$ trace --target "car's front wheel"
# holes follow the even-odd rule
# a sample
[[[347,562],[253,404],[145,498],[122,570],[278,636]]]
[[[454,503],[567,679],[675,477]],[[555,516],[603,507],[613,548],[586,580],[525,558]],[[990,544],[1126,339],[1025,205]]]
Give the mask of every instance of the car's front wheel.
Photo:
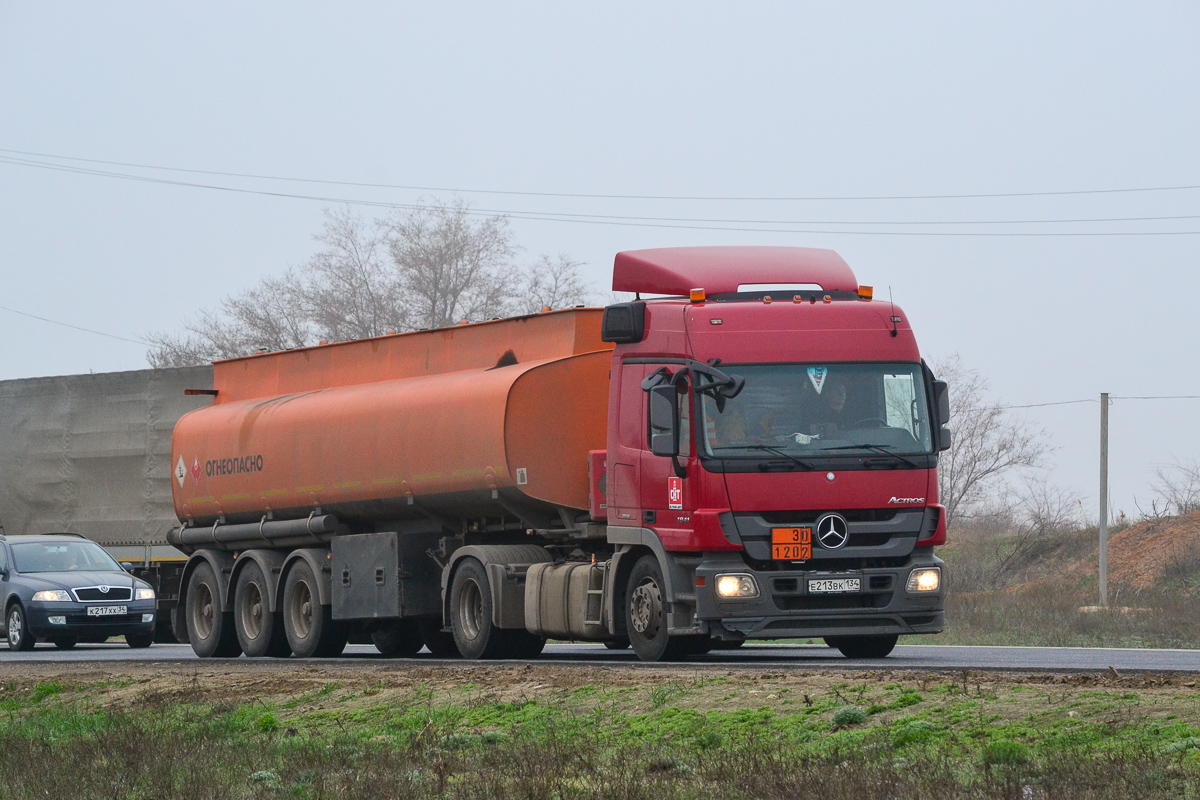
[[[154,630],[149,631],[142,631],[130,632],[125,634],[125,640],[129,647],[136,649],[148,648],[154,643]]]
[[[9,609],[6,620],[7,628],[7,638],[9,649],[17,651],[27,651],[32,650],[35,644],[35,638],[28,629],[26,616],[22,606],[14,603]]]

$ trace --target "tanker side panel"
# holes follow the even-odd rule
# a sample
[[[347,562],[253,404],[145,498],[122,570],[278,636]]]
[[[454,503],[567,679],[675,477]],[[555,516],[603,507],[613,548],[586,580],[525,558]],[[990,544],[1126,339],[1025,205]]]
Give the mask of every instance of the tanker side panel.
[[[80,533],[100,543],[117,557],[140,561],[148,554],[155,558],[180,558],[182,554],[166,545],[166,533],[176,522],[171,496],[172,469],[170,443],[173,426],[184,414],[210,402],[208,397],[184,396],[184,389],[212,387],[212,366],[25,379],[0,382],[0,522],[8,534],[66,531]]]

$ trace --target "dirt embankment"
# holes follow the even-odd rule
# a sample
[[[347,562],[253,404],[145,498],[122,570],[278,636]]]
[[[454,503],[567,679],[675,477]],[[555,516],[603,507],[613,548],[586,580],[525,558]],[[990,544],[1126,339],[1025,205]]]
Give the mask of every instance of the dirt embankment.
[[[1161,587],[1173,583],[1195,585],[1200,579],[1200,512],[1186,516],[1161,518],[1142,521],[1109,536],[1107,561],[1109,582],[1137,590]],[[1069,566],[1072,576],[1095,575],[1098,569],[1097,552],[1089,552],[1087,556],[1078,558]]]

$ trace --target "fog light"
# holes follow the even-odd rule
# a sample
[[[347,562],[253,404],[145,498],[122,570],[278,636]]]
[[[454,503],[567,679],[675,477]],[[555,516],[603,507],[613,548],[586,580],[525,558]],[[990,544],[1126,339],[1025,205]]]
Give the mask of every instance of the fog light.
[[[143,613],[142,616],[142,623],[149,623],[154,621],[154,613]]]
[[[936,592],[940,586],[940,568],[928,568],[926,569],[918,569],[911,572],[906,585],[906,591],[910,593]]]
[[[49,616],[47,621],[51,624],[56,625],[66,625],[66,616]]]
[[[744,574],[732,574],[717,576],[717,594],[724,598],[750,598],[759,596],[757,584],[752,576]]]

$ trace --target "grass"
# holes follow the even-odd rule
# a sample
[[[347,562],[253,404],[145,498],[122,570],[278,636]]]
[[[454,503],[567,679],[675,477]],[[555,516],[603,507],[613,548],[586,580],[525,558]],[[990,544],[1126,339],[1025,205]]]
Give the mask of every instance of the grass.
[[[199,686],[183,700],[149,692],[115,701],[96,684],[58,685],[54,691],[10,683],[0,690],[6,712],[0,720],[0,796],[7,798],[358,798],[696,798],[878,797],[909,798],[1129,798],[1200,797],[1200,699],[1194,686],[1037,680],[924,677],[903,684],[861,679],[799,685],[784,675],[664,681],[642,686],[597,682],[581,687],[539,689],[535,696],[513,700],[480,688],[489,673],[480,668],[482,679],[453,689],[375,684],[378,694],[315,692],[297,706],[281,695],[206,700],[220,687]],[[749,700],[743,704],[725,699],[732,687]],[[511,674],[494,678],[494,687],[511,683]]]

